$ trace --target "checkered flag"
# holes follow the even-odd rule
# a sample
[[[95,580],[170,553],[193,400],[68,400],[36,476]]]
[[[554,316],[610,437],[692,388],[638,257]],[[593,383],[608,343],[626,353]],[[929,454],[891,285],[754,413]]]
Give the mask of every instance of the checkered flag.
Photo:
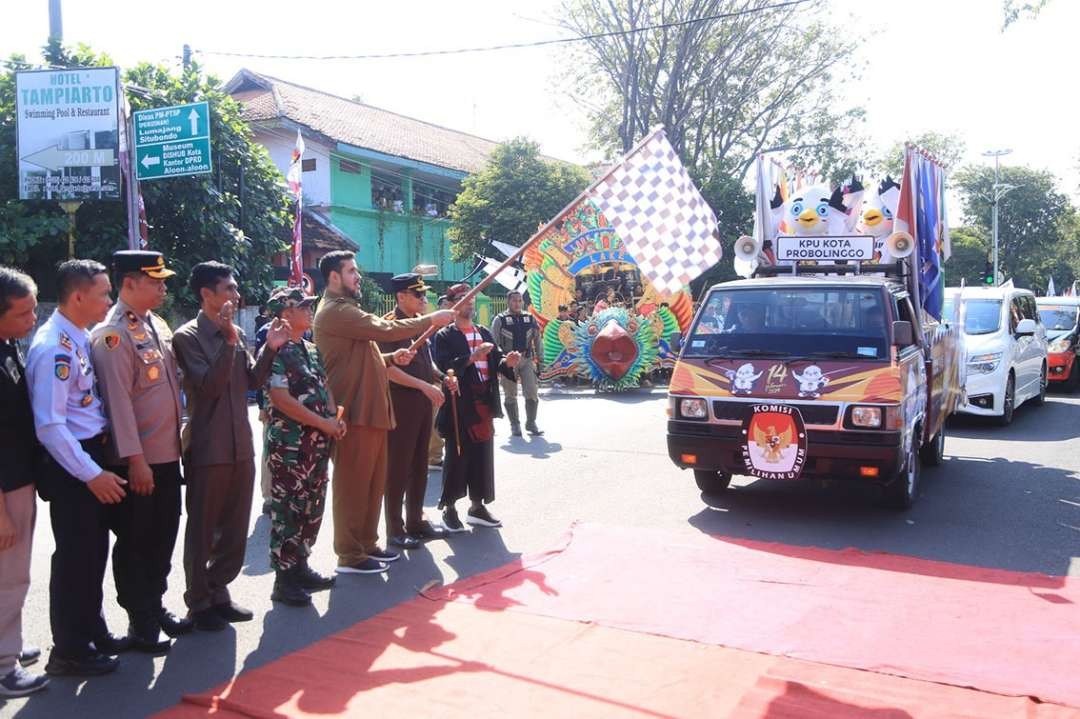
[[[662,128],[658,128],[623,159],[619,165],[592,190],[591,198],[599,207],[638,264],[639,269],[662,295],[674,294],[684,289],[689,282],[717,263],[722,255],[715,215],[698,190],[667,139]]]

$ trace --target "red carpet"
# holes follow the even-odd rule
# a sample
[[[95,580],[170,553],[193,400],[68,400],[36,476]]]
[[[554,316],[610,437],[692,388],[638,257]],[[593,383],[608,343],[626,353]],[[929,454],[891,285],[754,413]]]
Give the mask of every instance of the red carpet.
[[[401,605],[164,712],[169,717],[372,716],[408,713],[424,716],[658,716],[813,717],[1080,717],[1080,711],[1043,702],[1080,706],[1078,588],[1073,580],[973,568],[893,556],[730,541],[691,533],[676,534],[578,525],[563,548],[468,579]]]
[[[1080,580],[988,569],[850,549],[838,551],[727,539],[708,535],[576,525],[564,550],[525,561],[530,570],[497,569],[439,590],[442,594],[489,609],[510,609],[778,655],[1051,701],[1080,707]]]

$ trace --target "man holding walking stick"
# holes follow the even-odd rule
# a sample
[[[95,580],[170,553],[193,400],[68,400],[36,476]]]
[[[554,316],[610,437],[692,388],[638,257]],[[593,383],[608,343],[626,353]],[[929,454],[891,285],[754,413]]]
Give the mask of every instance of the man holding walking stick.
[[[438,432],[447,440],[443,476],[443,492],[439,507],[443,512],[443,523],[447,530],[454,533],[466,531],[455,509],[455,502],[468,494],[471,503],[465,521],[472,525],[499,527],[502,523],[484,506],[494,501],[494,417],[501,417],[497,373],[510,378],[521,360],[519,351],[502,355],[487,328],[473,324],[474,304],[466,284],[451,287],[446,296],[455,304],[457,314],[453,324],[439,331],[434,342],[436,366],[448,375],[452,370],[458,379],[458,394],[442,404],[437,421]]]

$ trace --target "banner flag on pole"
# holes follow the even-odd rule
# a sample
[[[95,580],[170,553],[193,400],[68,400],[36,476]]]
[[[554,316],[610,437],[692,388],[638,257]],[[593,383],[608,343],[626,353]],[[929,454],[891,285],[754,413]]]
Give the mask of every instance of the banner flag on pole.
[[[720,260],[723,253],[717,235],[717,222],[713,212],[699,192],[662,129],[658,127],[587,194],[604,214],[632,256],[636,259],[639,270],[650,280],[661,295],[670,295],[680,291],[691,281]]]
[[[1046,297],[1052,297],[1056,296],[1055,289],[1054,281],[1051,276],[1048,281],[1048,284],[1046,292]]]
[[[302,233],[302,157],[305,150],[305,144],[298,128],[296,144],[292,152],[290,165],[286,176],[289,192],[296,198],[296,211],[293,232],[293,242],[290,266],[289,285],[294,286],[303,286]]]
[[[132,113],[126,94],[122,94],[122,112],[119,121],[119,146],[118,159],[125,190],[127,209],[128,250],[139,250],[148,248],[148,224],[146,218],[145,205],[138,180],[132,166],[135,158],[131,142],[130,122]]]
[[[510,291],[524,292],[527,288],[526,273],[520,269],[513,267],[508,267],[499,272],[500,262],[491,258],[483,257],[484,271],[489,276],[494,276],[495,281]]]
[[[905,162],[893,231],[906,231],[915,239],[915,250],[910,257],[916,281],[912,283],[911,289],[915,303],[936,319],[940,320],[944,301],[944,278],[942,268],[943,256],[947,256],[950,250],[944,203],[944,188],[945,174],[943,168],[910,145],[905,151]]]
[[[905,152],[904,167],[900,182],[900,190],[894,222],[894,232],[906,232],[914,236],[916,231],[914,200],[914,170],[912,153],[909,147]],[[919,282],[910,282],[909,288],[912,293],[913,304],[917,307],[921,306],[919,299]],[[916,251],[910,255],[908,260],[914,268],[918,268],[918,252],[916,243]]]
[[[636,144],[621,160],[585,189],[498,266],[499,273],[517,263],[526,252],[534,248],[549,232],[553,232],[566,215],[584,202],[590,201],[603,213],[644,276],[648,278],[661,296],[668,296],[680,291],[692,280],[718,262],[722,255],[715,216],[697,189],[668,141],[662,127],[657,127]],[[495,279],[490,275],[457,300],[458,305],[473,298]],[[417,350],[435,330],[433,326],[415,339],[409,349]]]
[[[915,177],[917,182],[916,205],[917,229],[916,238],[921,301],[927,312],[940,321],[944,298],[944,286],[941,265],[942,220],[940,212],[941,195],[939,189],[942,172],[940,167],[921,155],[917,155]]]
[[[521,247],[516,246],[500,241],[493,240],[489,243],[507,257],[514,255]]]

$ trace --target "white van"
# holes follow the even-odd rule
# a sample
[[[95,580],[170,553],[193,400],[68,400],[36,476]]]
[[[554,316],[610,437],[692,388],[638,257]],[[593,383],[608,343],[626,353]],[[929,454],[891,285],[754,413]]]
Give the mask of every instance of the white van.
[[[970,287],[962,289],[946,288],[943,318],[959,317],[963,320],[967,357],[966,399],[957,410],[969,414],[995,417],[1002,426],[1010,424],[1016,407],[1031,399],[1036,406],[1044,403],[1047,389],[1048,371],[1046,331],[1037,309],[1035,296],[1031,291],[1009,287],[985,288]]]

